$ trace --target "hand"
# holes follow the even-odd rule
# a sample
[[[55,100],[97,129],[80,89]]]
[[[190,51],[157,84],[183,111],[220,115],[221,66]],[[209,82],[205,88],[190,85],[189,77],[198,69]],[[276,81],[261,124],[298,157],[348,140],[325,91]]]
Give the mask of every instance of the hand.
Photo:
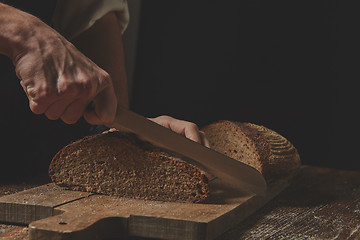
[[[112,122],[115,116],[117,106],[117,102],[111,78],[108,73],[103,70],[77,50],[72,44],[51,28],[36,18],[30,18],[32,27],[30,32],[24,34],[28,34],[26,41],[14,57],[13,61],[16,67],[16,71],[17,75],[21,81],[21,84],[28,97],[30,108],[35,114],[45,114],[47,118],[53,120],[61,118],[65,123],[71,124],[76,122],[83,116],[88,123],[93,124],[103,124]],[[94,104],[94,108],[86,108],[92,101]]]
[[[148,119],[153,121],[158,124],[170,129],[175,132],[185,136],[186,137],[207,147],[210,148],[210,145],[208,140],[205,135],[205,133],[199,130],[198,126],[194,123],[176,119],[169,116],[158,116],[160,117],[152,118],[148,118]]]

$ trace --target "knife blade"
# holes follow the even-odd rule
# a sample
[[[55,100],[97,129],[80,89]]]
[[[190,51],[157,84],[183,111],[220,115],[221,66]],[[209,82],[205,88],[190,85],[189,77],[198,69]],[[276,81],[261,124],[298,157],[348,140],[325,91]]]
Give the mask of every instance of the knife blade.
[[[118,107],[117,113],[114,122],[106,126],[120,130],[126,129],[126,130],[136,134],[141,139],[149,142],[154,145],[174,153],[178,156],[182,156],[185,160],[188,159],[197,163],[202,166],[211,174],[221,179],[229,185],[237,189],[253,193],[260,196],[264,196],[266,193],[266,183],[262,175],[254,168],[204,146],[185,137],[146,118],[123,107]]]

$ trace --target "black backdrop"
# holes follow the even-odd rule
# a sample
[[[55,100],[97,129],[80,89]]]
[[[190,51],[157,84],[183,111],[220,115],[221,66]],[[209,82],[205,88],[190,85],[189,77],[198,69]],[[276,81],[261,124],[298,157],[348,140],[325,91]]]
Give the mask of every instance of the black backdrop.
[[[222,119],[251,122],[269,127],[287,137],[299,150],[303,163],[307,164],[352,169],[360,169],[358,161],[350,158],[337,158],[343,153],[334,154],[334,143],[333,108],[337,90],[335,86],[338,79],[338,66],[336,65],[338,53],[338,7],[336,1],[258,1],[254,0],[242,1],[176,1],[155,0],[142,2],[142,9],[137,60],[130,108],[146,116],[155,116],[165,114],[195,122],[200,126]]]
[[[263,1],[257,0],[235,1],[226,0],[222,1],[177,1],[153,0],[142,2],[137,61],[131,103],[132,109],[146,116],[154,116],[165,114],[195,122],[200,126],[222,119],[251,122],[264,125],[280,133],[292,141],[299,151],[304,164],[308,164],[360,170],[360,163],[357,151],[359,145],[357,115],[359,103],[357,82],[360,78],[356,73],[359,68],[358,33],[359,19],[358,8],[344,1],[327,0],[311,1]],[[0,176],[17,176],[47,171],[48,162],[56,151],[76,136],[86,134],[88,127],[81,123],[76,126],[69,126],[60,122],[48,121],[45,117],[32,114],[27,105],[27,100],[15,75],[11,61],[0,55],[1,103],[1,115],[2,137],[6,142],[0,147],[3,154]],[[42,14],[36,14],[43,19],[50,18],[49,8],[53,5],[44,0],[36,0],[28,4],[21,0],[25,10],[38,9]]]

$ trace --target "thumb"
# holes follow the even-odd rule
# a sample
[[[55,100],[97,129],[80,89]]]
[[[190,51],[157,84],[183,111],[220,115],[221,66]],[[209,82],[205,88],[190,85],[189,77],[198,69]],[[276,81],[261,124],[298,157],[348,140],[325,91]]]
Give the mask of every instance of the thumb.
[[[109,86],[102,91],[95,97],[90,105],[86,110],[84,114],[84,119],[90,124],[95,125],[108,124],[113,122],[115,118],[117,107],[117,99],[115,95],[114,90],[111,86]]]

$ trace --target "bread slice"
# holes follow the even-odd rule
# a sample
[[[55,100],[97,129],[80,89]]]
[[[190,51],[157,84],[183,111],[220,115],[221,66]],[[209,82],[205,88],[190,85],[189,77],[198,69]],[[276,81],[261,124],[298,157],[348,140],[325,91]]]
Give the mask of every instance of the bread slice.
[[[141,141],[131,134],[114,131],[84,138],[73,143],[65,147],[56,154],[50,165],[49,174],[53,182],[58,185],[70,189],[126,197],[151,200],[187,202],[202,202],[208,195],[209,189],[207,176],[200,169],[179,159],[158,151],[154,151],[145,143]]]
[[[230,157],[256,168],[264,177],[268,183],[283,180],[290,180],[297,172],[301,165],[299,154],[294,146],[285,138],[279,134],[265,127],[250,123],[244,123],[227,121],[223,120],[206,126],[200,130],[204,131],[210,143],[211,148]]]

